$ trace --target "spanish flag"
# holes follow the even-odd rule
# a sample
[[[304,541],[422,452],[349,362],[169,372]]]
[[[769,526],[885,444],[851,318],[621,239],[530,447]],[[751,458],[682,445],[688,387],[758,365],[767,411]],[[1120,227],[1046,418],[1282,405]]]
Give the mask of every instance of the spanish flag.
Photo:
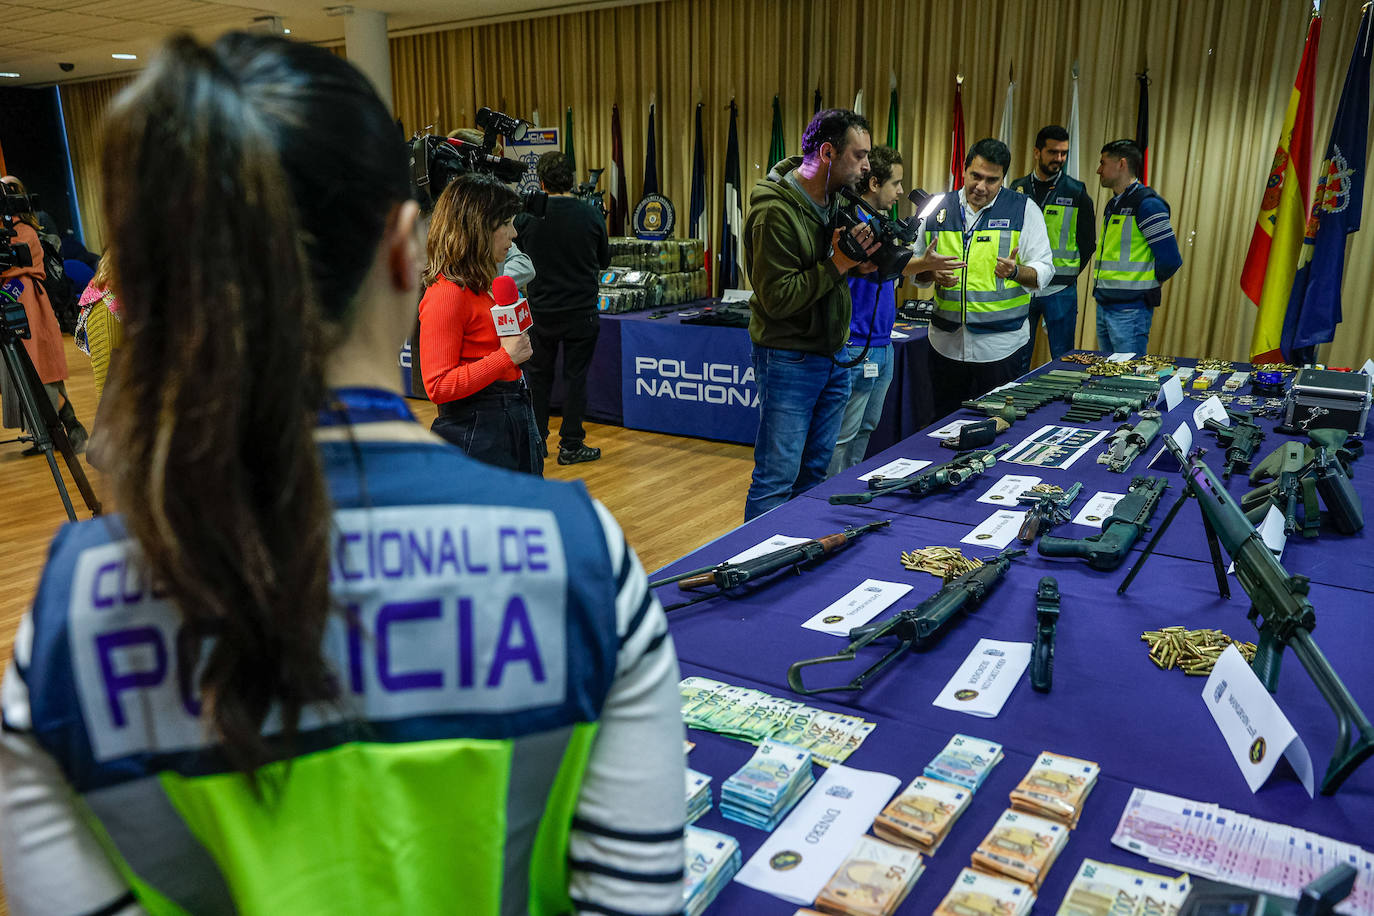
[[[1310,199],[1312,164],[1311,160],[1314,80],[1321,23],[1320,15],[1314,13],[1308,30],[1302,59],[1286,112],[1285,121],[1267,183],[1241,277],[1242,291],[1259,309],[1250,349],[1252,362],[1281,362],[1280,347],[1286,312],[1304,238]]]

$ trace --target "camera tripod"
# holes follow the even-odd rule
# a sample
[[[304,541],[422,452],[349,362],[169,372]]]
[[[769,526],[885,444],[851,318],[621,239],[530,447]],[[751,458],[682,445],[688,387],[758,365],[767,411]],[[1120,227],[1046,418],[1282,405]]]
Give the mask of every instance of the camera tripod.
[[[59,450],[86,505],[94,517],[101,514],[101,506],[72,447],[66,430],[42,385],[41,380],[16,331],[6,322],[0,329],[0,351],[3,355],[5,371],[19,401],[25,427],[35,444],[44,454],[69,519],[76,522],[77,516],[54,454],[54,448]],[[22,437],[13,441],[25,441]]]

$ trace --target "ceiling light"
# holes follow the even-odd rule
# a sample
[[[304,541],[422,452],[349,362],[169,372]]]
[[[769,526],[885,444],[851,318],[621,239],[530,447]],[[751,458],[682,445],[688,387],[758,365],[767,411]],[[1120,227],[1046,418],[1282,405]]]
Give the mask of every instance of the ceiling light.
[[[288,35],[291,34],[291,29],[287,28],[283,28],[283,33]]]
[[[118,60],[137,60],[137,54],[127,53],[111,53],[111,58]]]

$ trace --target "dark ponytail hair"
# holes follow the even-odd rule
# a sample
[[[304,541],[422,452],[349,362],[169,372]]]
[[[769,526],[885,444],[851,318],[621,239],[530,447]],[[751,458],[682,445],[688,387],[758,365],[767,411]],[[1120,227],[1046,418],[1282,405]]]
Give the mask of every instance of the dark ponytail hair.
[[[180,612],[185,626],[178,648],[182,670],[197,670],[204,714],[230,763],[246,773],[283,754],[261,736],[270,711],[279,708],[284,737],[294,737],[304,705],[332,697],[337,689],[320,645],[331,607],[327,559],[330,505],[311,432],[324,396],[323,363],[352,320],[352,303],[394,207],[408,196],[406,150],[393,122],[366,79],[347,62],[321,49],[265,36],[230,34],[208,48],[187,37],[173,38],[148,70],[114,102],[105,125],[104,194],[126,337],[111,407],[115,498],[147,565]]]

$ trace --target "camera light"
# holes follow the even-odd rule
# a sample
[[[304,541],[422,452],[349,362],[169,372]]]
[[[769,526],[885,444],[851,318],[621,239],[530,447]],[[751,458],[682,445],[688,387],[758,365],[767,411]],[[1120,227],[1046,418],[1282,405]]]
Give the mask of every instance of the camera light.
[[[111,58],[118,60],[137,60],[137,55],[130,53],[111,53]]]
[[[923,220],[927,219],[936,209],[943,199],[944,194],[936,194],[931,196],[930,200],[918,215],[918,219]]]
[[[0,78],[20,78],[21,74],[14,72],[0,72]]]

